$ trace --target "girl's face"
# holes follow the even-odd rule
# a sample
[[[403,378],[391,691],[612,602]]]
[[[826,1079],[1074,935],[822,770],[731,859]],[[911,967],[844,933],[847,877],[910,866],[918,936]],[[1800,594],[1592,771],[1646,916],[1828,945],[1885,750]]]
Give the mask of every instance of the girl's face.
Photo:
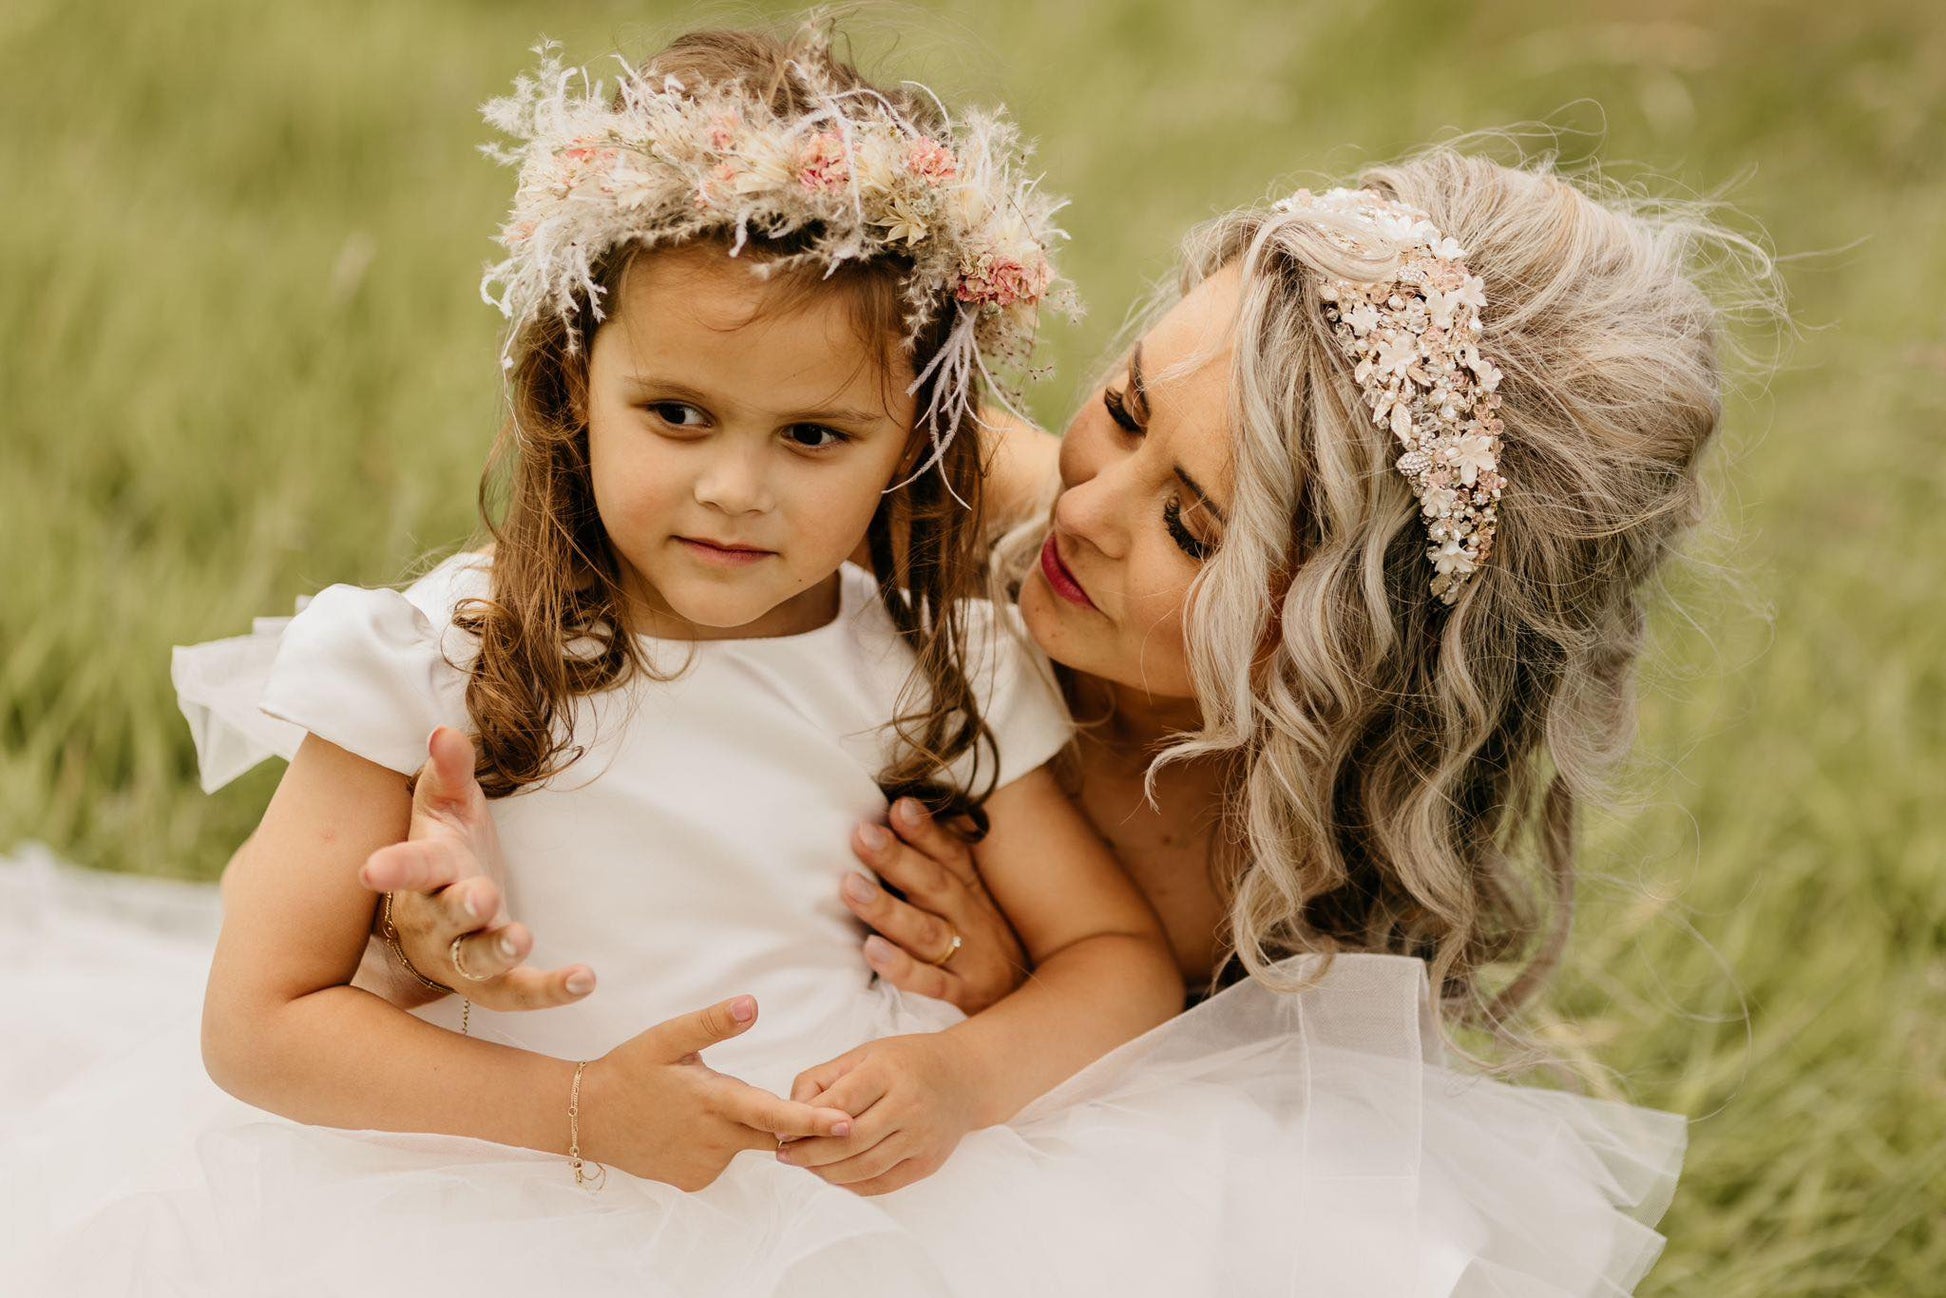
[[[638,256],[611,299],[590,351],[586,418],[593,492],[603,527],[619,559],[636,632],[671,638],[708,639],[785,635],[813,629],[833,615],[838,567],[859,546],[881,496],[907,455],[914,413],[909,372],[886,372],[886,347],[861,337],[846,292],[817,290],[790,298],[716,244],[700,244]]]
[[[1165,699],[1194,699],[1183,631],[1188,588],[1222,535],[1234,477],[1227,416],[1232,332],[1241,294],[1239,272],[1231,266],[1210,277],[1182,299],[1136,344],[1126,365],[1071,423],[1062,440],[1059,463],[1062,488],[1040,560],[1021,590],[1019,605],[1029,632],[1051,658],[1073,669]]]

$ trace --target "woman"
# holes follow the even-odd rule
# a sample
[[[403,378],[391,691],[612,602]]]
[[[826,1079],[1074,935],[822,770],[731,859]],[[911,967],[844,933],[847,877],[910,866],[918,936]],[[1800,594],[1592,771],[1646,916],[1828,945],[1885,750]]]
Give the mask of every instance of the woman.
[[[1337,976],[1291,953],[1387,953],[1423,959],[1443,1025],[1486,1026],[1505,1036],[1558,958],[1572,896],[1574,811],[1632,735],[1632,673],[1643,643],[1645,587],[1700,509],[1697,463],[1720,418],[1715,311],[1691,278],[1697,253],[1722,235],[1700,222],[1601,204],[1555,176],[1440,150],[1359,177],[1360,189],[1426,216],[1484,284],[1394,282],[1401,266],[1356,199],[1310,194],[1208,223],[1187,240],[1179,293],[1059,440],[1013,427],[997,447],[994,496],[1033,519],[997,546],[996,570],[1033,638],[1057,666],[1080,730],[1070,771],[1079,801],[1155,907],[1192,986],[1219,987],[1249,973],[1276,987]],[[373,861],[366,883],[393,896],[394,986],[400,964],[493,1007],[559,1005],[593,988],[588,968],[528,969],[534,937],[503,911],[473,791],[429,782],[416,836],[442,846]],[[887,835],[861,826],[853,850],[905,897],[848,880],[845,903],[874,930],[864,955],[888,982],[975,1010],[1007,994],[1028,972],[959,839],[900,805]],[[1474,385],[1498,397],[1422,449],[1425,408],[1454,397],[1409,349],[1372,343],[1432,327],[1435,351],[1463,352],[1467,339],[1445,337],[1483,287]],[[1609,1196],[1653,1221],[1680,1153],[1680,1132]],[[1560,1286],[1634,1285],[1660,1245],[1647,1231],[1587,1274],[1563,1263]],[[1060,484],[1050,514],[1032,507],[1053,478]],[[1401,391],[1419,403],[1400,423]],[[1496,1157],[1484,1143],[1455,1157]]]

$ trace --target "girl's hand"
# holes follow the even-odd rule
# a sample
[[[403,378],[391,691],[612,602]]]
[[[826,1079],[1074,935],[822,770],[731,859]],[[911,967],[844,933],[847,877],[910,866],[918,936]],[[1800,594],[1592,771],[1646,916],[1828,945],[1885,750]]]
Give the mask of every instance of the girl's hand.
[[[984,886],[966,843],[936,823],[916,800],[903,797],[892,808],[890,832],[878,825],[862,825],[854,831],[853,850],[862,862],[906,895],[903,902],[862,874],[848,874],[842,891],[846,907],[877,932],[864,943],[866,959],[878,975],[901,989],[948,1001],[971,1016],[1009,995],[1029,974],[1021,941]],[[951,948],[956,933],[963,943],[941,967],[932,963]]]
[[[844,1186],[862,1195],[877,1195],[901,1188],[936,1172],[967,1132],[976,1126],[970,1067],[958,1056],[955,1038],[945,1032],[883,1038],[800,1074],[792,1087],[792,1100],[822,1107],[833,1107],[856,1116],[847,1135],[795,1139],[779,1145],[778,1160],[810,1170],[832,1185]]]
[[[588,1065],[583,1075],[578,1117],[583,1157],[692,1192],[711,1184],[735,1155],[747,1149],[775,1150],[783,1139],[812,1137],[843,1139],[856,1127],[852,1115],[834,1104],[787,1101],[707,1067],[698,1052],[744,1032],[756,1020],[757,1004],[753,997],[742,996],[648,1029]]]
[[[545,972],[521,965],[534,942],[526,926],[510,921],[498,879],[506,876],[505,862],[487,802],[475,776],[475,753],[471,739],[453,728],[438,727],[428,741],[429,760],[416,779],[407,841],[373,852],[360,871],[360,882],[372,891],[392,894],[391,921],[408,960],[423,976],[443,984],[485,1008],[505,1011],[554,1007],[580,1000],[594,989],[594,972],[583,964]],[[473,979],[462,976],[451,955],[455,938],[460,940],[460,962]]]

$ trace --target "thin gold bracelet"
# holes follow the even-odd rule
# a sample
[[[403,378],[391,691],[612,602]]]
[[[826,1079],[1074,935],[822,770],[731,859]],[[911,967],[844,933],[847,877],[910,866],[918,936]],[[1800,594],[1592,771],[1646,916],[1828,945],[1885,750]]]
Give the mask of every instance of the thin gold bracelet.
[[[454,989],[427,977],[416,968],[407,956],[399,939],[393,921],[392,912],[394,893],[384,892],[380,916],[380,934],[399,965],[425,988],[441,995],[456,994]],[[470,1036],[470,999],[462,997],[462,1014],[459,1035]]]
[[[416,968],[405,953],[393,922],[393,908],[394,894],[388,891],[383,896],[380,918],[380,933],[399,965],[425,988],[443,995],[454,994],[454,989],[429,978]]]
[[[569,1161],[576,1185],[588,1187],[597,1192],[605,1185],[606,1170],[604,1166],[582,1158],[580,1152],[578,1123],[580,1090],[583,1074],[590,1061],[583,1060],[576,1064],[571,1087],[570,1104],[568,1110],[570,1133]],[[587,1174],[587,1167],[594,1167],[594,1175]]]

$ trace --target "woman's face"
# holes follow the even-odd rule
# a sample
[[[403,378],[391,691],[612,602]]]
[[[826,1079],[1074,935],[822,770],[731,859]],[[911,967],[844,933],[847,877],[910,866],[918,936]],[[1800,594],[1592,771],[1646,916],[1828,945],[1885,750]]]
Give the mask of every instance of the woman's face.
[[[1070,668],[1165,699],[1194,698],[1183,634],[1187,589],[1222,536],[1234,477],[1227,416],[1233,329],[1240,296],[1240,272],[1227,266],[1187,294],[1137,343],[1123,367],[1070,423],[1058,459],[1062,488],[1039,562],[1022,588],[1019,605],[1028,630],[1052,659]]]

